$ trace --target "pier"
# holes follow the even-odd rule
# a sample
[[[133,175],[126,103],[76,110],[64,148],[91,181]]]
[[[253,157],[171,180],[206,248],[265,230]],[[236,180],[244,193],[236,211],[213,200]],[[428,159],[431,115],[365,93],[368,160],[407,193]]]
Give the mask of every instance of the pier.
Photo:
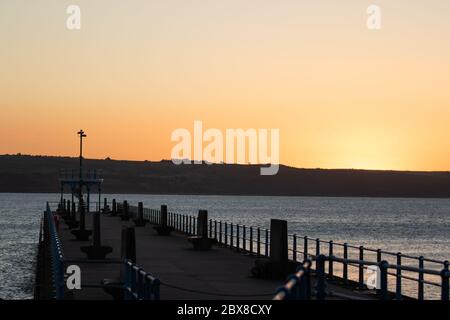
[[[204,300],[209,299],[342,299],[349,300],[398,299],[426,299],[424,285],[433,285],[440,289],[440,299],[448,300],[449,265],[447,261],[436,261],[417,256],[418,267],[401,264],[401,260],[417,258],[383,251],[285,234],[277,234],[275,238],[272,232],[278,232],[272,223],[271,230],[238,225],[206,218],[203,223],[198,223],[202,214],[195,216],[182,215],[168,211],[166,206],[156,209],[144,208],[140,202],[137,206],[122,202],[104,200],[101,211],[88,213],[86,221],[86,230],[93,230],[97,240],[77,241],[62,218],[56,226],[56,215],[69,217],[73,206],[58,204],[59,209],[54,211],[48,206],[46,213],[50,241],[43,245],[50,246],[50,255],[44,263],[52,262],[48,286],[43,285],[37,298],[82,299],[113,299],[103,279],[119,279],[112,287],[129,294],[120,295],[124,299],[155,299],[149,292],[157,291],[156,299]],[[285,275],[257,274],[258,261],[264,263],[268,261],[282,261],[293,265],[294,273],[282,268]],[[65,282],[68,276],[64,271],[70,264],[81,267],[81,290],[67,290]],[[100,241],[102,245],[110,247],[112,252],[103,259],[89,259],[82,248]],[[200,234],[198,228],[206,224],[204,236],[218,243],[209,249],[196,250],[188,238]],[[380,288],[368,289],[365,282],[365,272],[369,266],[380,266]],[[402,294],[402,280],[415,278],[419,292],[415,298]],[[130,259],[129,253],[124,253],[123,228],[133,230],[135,247]],[[157,229],[164,223],[173,230],[169,235],[158,235]],[[424,263],[441,265],[441,269],[425,269]],[[351,249],[356,250],[360,259],[349,258]],[[351,279],[349,270],[352,266],[356,271],[356,280]],[[398,264],[390,263],[386,257],[393,254]],[[96,216],[100,223],[95,231]],[[144,225],[139,225],[139,220],[147,221]],[[127,272],[126,262],[131,266]],[[152,281],[145,281],[145,277],[149,277]],[[375,259],[370,259],[372,251]],[[325,241],[326,250],[322,249]],[[279,252],[284,247],[286,252]]]

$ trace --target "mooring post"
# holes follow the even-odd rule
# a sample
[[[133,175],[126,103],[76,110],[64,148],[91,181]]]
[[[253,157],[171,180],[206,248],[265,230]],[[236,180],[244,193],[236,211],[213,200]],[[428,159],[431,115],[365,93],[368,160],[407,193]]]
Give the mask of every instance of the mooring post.
[[[444,264],[444,268],[441,272],[441,300],[446,301],[450,300],[449,299],[449,280],[450,276],[449,265],[449,261],[445,261]]]
[[[78,241],[87,241],[92,233],[92,231],[90,230],[86,230],[85,223],[85,207],[83,203],[82,199],[80,199],[79,209],[80,219],[79,225],[79,229],[73,230],[70,232],[74,235]]]
[[[159,213],[158,225],[154,226],[153,228],[157,231],[158,235],[162,236],[166,236],[170,235],[171,232],[175,230],[175,227],[171,226],[169,226],[168,221],[168,214],[167,205],[161,205],[161,209]]]
[[[124,221],[129,221],[129,206],[127,201],[125,199],[123,202],[123,209],[122,209],[123,211],[121,219]]]
[[[132,261],[130,262],[136,263],[136,247],[135,232],[135,228],[133,227],[122,226],[121,247],[121,255],[122,259],[126,259]]]
[[[208,215],[207,210],[199,210],[197,222],[197,236],[202,237],[208,237]]]
[[[96,247],[100,247],[101,245],[101,239],[100,220],[100,216],[99,212],[94,212],[92,216],[93,216],[93,246]]]
[[[316,271],[317,275],[316,292],[316,299],[319,300],[324,300],[326,295],[325,290],[326,290],[325,275],[325,264],[326,258],[325,256],[321,254],[316,259]]]
[[[112,214],[113,216],[117,215],[117,204],[116,199],[113,199],[112,202]]]
[[[107,198],[104,198],[104,208],[103,209],[104,213],[107,213],[108,206],[107,202]]]
[[[138,205],[138,210],[137,217],[134,221],[136,227],[144,227],[148,221],[147,219],[144,219],[144,213],[143,202],[139,202]]]
[[[275,219],[271,219],[270,224],[270,259],[275,262],[284,263],[288,261],[288,242],[287,225],[287,221]]]
[[[161,226],[166,227],[167,227],[167,205],[161,205],[161,212],[160,216]]]
[[[212,227],[209,224],[210,220],[208,220],[208,214],[207,210],[199,210],[198,214],[197,223],[197,235],[189,237],[188,239],[193,245],[195,250],[200,250],[204,251],[206,250],[210,250],[212,245],[216,243],[218,239],[209,237],[208,231],[210,231],[208,227]]]

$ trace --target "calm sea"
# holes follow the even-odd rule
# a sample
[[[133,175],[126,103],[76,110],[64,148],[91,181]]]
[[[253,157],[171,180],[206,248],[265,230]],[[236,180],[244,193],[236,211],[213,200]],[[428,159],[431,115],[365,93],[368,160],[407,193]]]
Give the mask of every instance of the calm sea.
[[[289,232],[312,237],[381,249],[442,260],[450,259],[450,199],[359,198],[305,197],[212,196],[140,195],[105,195],[108,199],[127,200],[132,204],[143,201],[145,207],[158,208],[162,204],[167,204],[170,212],[194,214],[200,209],[207,209],[211,218],[251,226],[269,227],[270,218],[278,218],[288,220]],[[41,214],[45,208],[45,201],[58,201],[60,195],[54,194],[0,194],[0,299],[19,299],[32,298],[35,261]]]

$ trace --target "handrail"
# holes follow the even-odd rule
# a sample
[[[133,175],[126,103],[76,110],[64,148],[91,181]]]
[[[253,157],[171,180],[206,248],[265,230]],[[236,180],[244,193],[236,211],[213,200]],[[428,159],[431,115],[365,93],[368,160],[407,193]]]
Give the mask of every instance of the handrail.
[[[64,298],[64,280],[63,263],[64,257],[61,243],[57,232],[53,214],[50,209],[49,203],[47,203],[46,208],[45,215],[45,219],[47,223],[50,240],[51,263],[52,267],[52,280],[54,292],[54,298],[59,300]]]
[[[139,267],[130,260],[124,260],[125,276],[124,286],[125,296],[125,300],[160,300],[160,280],[150,274],[145,272],[142,268]]]
[[[286,282],[282,287],[278,288],[273,300],[307,300],[311,299],[311,281],[310,277],[311,261],[306,259],[298,268],[296,273],[289,276]]]
[[[445,301],[449,300],[449,284],[450,272],[447,265],[439,272],[435,270],[422,268],[417,268],[392,264],[390,264],[385,260],[375,263],[372,261],[352,259],[347,259],[331,256],[319,255],[316,260],[317,288],[317,299],[324,299],[325,295],[325,280],[326,276],[325,269],[325,262],[340,262],[344,264],[348,264],[352,263],[357,265],[370,266],[377,265],[377,270],[380,274],[376,274],[379,283],[377,283],[380,297],[384,300],[388,299],[388,269],[404,270],[422,274],[439,275],[441,278],[441,300]],[[401,294],[396,290],[395,295],[395,299],[401,299]]]

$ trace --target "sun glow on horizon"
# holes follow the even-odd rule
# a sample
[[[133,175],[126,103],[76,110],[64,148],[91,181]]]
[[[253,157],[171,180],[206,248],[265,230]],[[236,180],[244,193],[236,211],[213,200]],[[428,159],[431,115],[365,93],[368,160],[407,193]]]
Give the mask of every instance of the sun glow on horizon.
[[[0,2],[0,37],[2,44],[0,55],[0,105],[3,115],[0,119],[0,154],[43,154],[76,156],[78,151],[75,132],[82,128],[88,133],[86,157],[157,161],[169,158],[174,143],[170,141],[171,132],[178,128],[192,129],[194,120],[202,120],[207,128],[217,128],[223,132],[228,128],[280,129],[280,163],[295,167],[443,171],[450,171],[450,92],[450,42],[444,41],[450,33],[450,2],[445,0],[415,1],[377,1],[383,12],[382,30],[371,31],[366,28],[366,8],[372,1],[348,0],[337,3],[324,0],[307,3],[291,0],[280,3],[268,0],[250,1],[156,0],[152,1],[134,0],[126,3],[117,0],[77,1],[82,13],[81,30],[68,31],[65,26],[67,3],[44,0],[40,3],[19,0]]]

